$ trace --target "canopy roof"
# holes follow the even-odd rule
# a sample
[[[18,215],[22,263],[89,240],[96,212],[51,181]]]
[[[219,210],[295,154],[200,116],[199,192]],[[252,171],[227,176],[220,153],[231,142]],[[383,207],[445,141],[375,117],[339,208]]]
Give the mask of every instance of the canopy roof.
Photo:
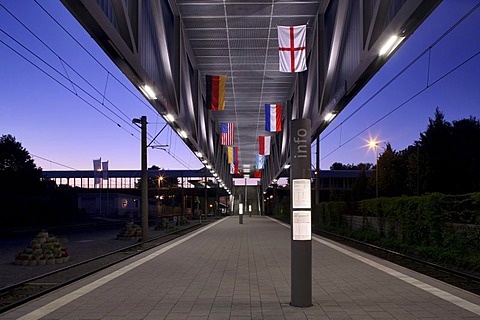
[[[312,140],[328,126],[327,113],[338,114],[380,68],[393,53],[394,49],[380,56],[380,49],[391,36],[399,36],[397,43],[402,44],[441,1],[439,0],[422,1],[414,0],[301,0],[297,1],[277,0],[234,1],[230,0],[152,0],[148,1],[62,0],[65,5],[133,83],[146,96],[143,86],[148,85],[153,88],[156,98],[148,100],[164,118],[168,114],[175,118],[171,125],[177,132],[186,131],[185,143],[202,159],[211,164],[228,189],[232,187],[226,148],[219,143],[220,122],[233,122],[235,126],[235,145],[239,147],[239,168],[245,172],[253,170],[258,149],[258,135],[272,135],[272,154],[267,157],[262,184],[264,188],[281,173],[283,165],[289,162],[290,150],[288,139],[290,119],[309,118],[312,122]],[[284,73],[279,71],[279,58],[277,26],[291,26],[306,25],[307,53],[307,71],[299,73]],[[210,111],[204,106],[206,94],[205,75],[227,75],[225,111]],[[264,107],[265,103],[282,103],[283,132],[266,133]]]

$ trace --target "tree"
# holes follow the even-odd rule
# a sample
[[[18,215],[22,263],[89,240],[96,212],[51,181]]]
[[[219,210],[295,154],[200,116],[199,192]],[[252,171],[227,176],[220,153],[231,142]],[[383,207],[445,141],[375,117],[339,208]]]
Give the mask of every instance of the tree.
[[[368,170],[372,169],[373,165],[374,164],[368,163],[360,163],[356,165],[354,164],[343,164],[338,162],[334,162],[330,167],[330,170]]]
[[[418,144],[419,148],[418,162],[419,170],[420,189],[424,192],[440,192],[450,194],[468,193],[469,192],[480,191],[480,174],[478,168],[480,164],[480,151],[478,147],[480,144],[480,123],[475,117],[454,121],[450,123],[445,120],[442,112],[437,108],[433,119],[429,119],[429,124],[426,131],[421,134]]]
[[[475,117],[471,117],[468,119],[464,119],[453,122],[451,134],[451,138],[452,144],[451,149],[453,150],[452,155],[453,160],[452,164],[445,164],[446,168],[454,173],[454,179],[452,179],[452,187],[456,193],[465,193],[477,191],[480,191],[480,172],[479,168],[480,162],[480,123]]]
[[[452,125],[446,121],[442,112],[437,107],[433,119],[429,117],[429,124],[425,132],[421,133],[419,143],[420,147],[420,151],[424,160],[421,164],[421,168],[423,173],[422,182],[422,189],[426,192],[434,192],[451,193],[455,190],[452,185],[455,176],[450,167],[453,163],[452,134]]]
[[[399,159],[399,165],[403,166],[404,172],[404,177],[403,182],[405,195],[421,195],[420,183],[421,176],[420,164],[423,163],[421,159],[420,148],[417,141],[415,144],[410,146],[403,150],[398,153]]]
[[[405,186],[406,166],[404,165],[404,161],[399,152],[393,151],[391,144],[387,142],[385,150],[380,156],[378,160],[378,168],[379,194],[382,196],[387,196],[389,197],[403,195],[407,193]]]
[[[346,166],[344,164],[337,162],[333,163],[330,167],[330,170],[346,170]]]
[[[368,179],[366,175],[366,171],[364,168],[360,173],[356,180],[354,182],[352,188],[352,197],[354,201],[359,201],[367,198],[368,196]]]
[[[27,193],[40,190],[41,169],[36,167],[35,163],[26,149],[11,135],[7,134],[0,137],[0,189],[5,193]]]

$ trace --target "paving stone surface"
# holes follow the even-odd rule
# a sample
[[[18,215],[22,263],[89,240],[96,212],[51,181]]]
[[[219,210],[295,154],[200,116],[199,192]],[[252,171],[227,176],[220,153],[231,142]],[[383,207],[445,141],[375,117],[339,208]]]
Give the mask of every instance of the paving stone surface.
[[[466,292],[376,258],[325,240],[313,241],[312,251],[313,307],[299,308],[290,306],[290,229],[266,217],[245,217],[243,225],[238,223],[238,216],[226,218],[195,233],[140,255],[2,315],[0,319],[18,319],[27,314],[23,319],[240,319],[466,319],[480,319],[480,297]],[[434,287],[444,298],[426,291],[429,286]],[[468,308],[459,305],[458,301],[469,301]],[[415,279],[415,284],[407,283],[409,278]],[[457,299],[457,304],[452,303],[449,299]],[[42,313],[46,307],[51,309]],[[389,273],[384,270],[395,270]]]

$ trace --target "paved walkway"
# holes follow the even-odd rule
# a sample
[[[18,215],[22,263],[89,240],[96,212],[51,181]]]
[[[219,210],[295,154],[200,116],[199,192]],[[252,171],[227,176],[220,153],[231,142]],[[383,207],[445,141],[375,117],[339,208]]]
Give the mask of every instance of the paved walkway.
[[[371,256],[320,238],[315,238],[313,242],[313,306],[309,308],[298,308],[290,306],[290,230],[284,225],[265,217],[246,217],[242,226],[238,222],[238,217],[230,217],[207,226],[196,232],[142,254],[4,314],[0,315],[2,319],[276,319],[480,319],[480,297]]]

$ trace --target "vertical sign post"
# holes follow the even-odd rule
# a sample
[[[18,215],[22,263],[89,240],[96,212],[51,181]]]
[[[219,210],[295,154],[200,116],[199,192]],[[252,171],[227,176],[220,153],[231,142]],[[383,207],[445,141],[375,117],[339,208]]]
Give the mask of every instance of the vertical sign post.
[[[290,180],[292,184],[291,191],[291,221],[292,223],[291,234],[291,305],[297,307],[308,307],[312,306],[312,251],[311,228],[311,139],[310,133],[311,123],[309,119],[297,119],[291,121],[291,132],[290,136],[291,154]]]
[[[239,224],[243,224],[243,211],[244,211],[243,207],[243,203],[240,203],[239,201]]]
[[[142,171],[141,186],[141,210],[142,232],[142,241],[146,241],[148,238],[148,196],[147,157],[147,120],[146,116],[142,116],[140,120],[141,122],[141,167]]]
[[[243,217],[244,209],[243,204],[244,206],[242,199],[242,194],[239,194],[238,206],[239,210],[239,224],[243,224]]]

